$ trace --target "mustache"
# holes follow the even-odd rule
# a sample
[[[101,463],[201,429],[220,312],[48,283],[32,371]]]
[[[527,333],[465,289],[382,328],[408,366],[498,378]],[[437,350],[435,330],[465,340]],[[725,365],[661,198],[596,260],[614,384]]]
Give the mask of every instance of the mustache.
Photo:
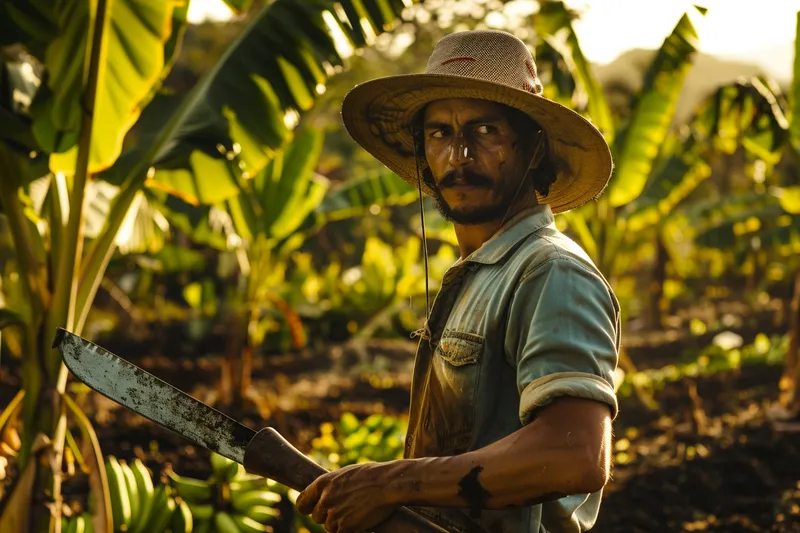
[[[490,178],[482,174],[476,172],[471,169],[465,169],[460,172],[453,170],[445,174],[437,186],[442,189],[454,186],[458,181],[458,184],[463,184],[477,187],[492,188],[494,183]]]

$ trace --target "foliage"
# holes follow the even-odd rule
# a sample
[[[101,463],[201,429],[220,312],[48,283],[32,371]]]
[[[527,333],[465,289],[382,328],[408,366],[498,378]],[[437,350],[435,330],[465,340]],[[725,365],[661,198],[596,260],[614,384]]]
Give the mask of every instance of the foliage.
[[[24,400],[21,465],[28,463],[37,433],[53,441],[56,465],[62,456],[65,419],[57,405],[65,393],[66,369],[48,341],[58,326],[80,334],[109,261],[123,236],[145,237],[122,251],[159,250],[166,242],[165,216],[154,227],[151,204],[163,189],[187,201],[212,203],[234,198],[241,186],[280,153],[296,125],[290,118],[310,107],[318,90],[354,47],[365,45],[398,17],[404,2],[377,0],[362,2],[367,12],[341,11],[341,3],[325,0],[300,3],[276,0],[259,12],[210,73],[176,106],[166,109],[157,94],[179,48],[189,2],[162,2],[157,6],[137,0],[101,0],[91,4],[82,2],[3,4],[0,31],[3,45],[16,44],[2,62],[3,98],[0,107],[2,139],[0,146],[0,205],[15,243],[14,271],[20,275],[21,300],[30,307],[3,312],[9,323],[22,316],[21,353],[23,360]],[[159,126],[149,136],[129,131],[148,107],[161,110]],[[34,490],[39,492],[52,485],[50,497],[60,498],[60,474],[40,468]],[[49,530],[50,513],[32,513],[35,531]],[[118,196],[112,198],[98,179],[118,187]]]
[[[684,362],[679,362],[656,369],[649,369],[626,375],[617,393],[622,397],[626,397],[633,393],[635,385],[654,391],[663,389],[665,385],[687,378],[738,370],[747,365],[778,365],[783,363],[788,347],[788,336],[769,336],[760,333],[750,345],[727,347],[722,343],[714,343],[703,349],[694,359]]]
[[[678,97],[697,51],[698,34],[691,19],[706,12],[700,8],[694,8],[683,16],[648,65],[641,89],[634,95],[630,116],[611,118],[605,98],[584,58],[571,22],[571,15],[561,2],[549,2],[534,21],[537,33],[552,32],[536,46],[547,56],[549,47],[561,55],[562,60],[551,67],[565,66],[575,83],[564,85],[569,92],[559,97],[595,123],[609,142],[615,162],[615,170],[607,189],[597,201],[559,217],[599,267],[610,279],[622,303],[624,316],[632,315],[634,294],[626,280],[650,261],[652,246],[663,247],[670,219],[677,206],[710,177],[715,157],[741,152],[758,163],[753,168],[771,168],[777,162],[778,152],[785,142],[788,123],[780,104],[780,93],[775,83],[763,77],[757,77],[722,86],[702,102],[689,122],[675,130],[671,129]],[[656,267],[656,278],[666,271],[662,257]],[[654,309],[649,318],[656,319]]]
[[[403,454],[405,434],[407,430],[407,422],[404,418],[376,413],[370,415],[361,421],[352,412],[344,412],[336,423],[326,422],[319,426],[320,435],[312,440],[312,450],[309,456],[328,470],[341,468],[352,464],[368,462],[381,462],[402,458]]]

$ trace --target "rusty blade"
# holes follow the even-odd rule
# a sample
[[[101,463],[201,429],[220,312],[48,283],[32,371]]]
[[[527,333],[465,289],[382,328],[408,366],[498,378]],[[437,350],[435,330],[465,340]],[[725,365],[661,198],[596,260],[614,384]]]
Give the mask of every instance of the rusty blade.
[[[112,400],[125,406],[156,423],[206,448],[241,464],[248,444],[256,432],[142,369],[104,349],[66,330],[59,327],[53,346],[59,350],[68,369],[82,382]]]

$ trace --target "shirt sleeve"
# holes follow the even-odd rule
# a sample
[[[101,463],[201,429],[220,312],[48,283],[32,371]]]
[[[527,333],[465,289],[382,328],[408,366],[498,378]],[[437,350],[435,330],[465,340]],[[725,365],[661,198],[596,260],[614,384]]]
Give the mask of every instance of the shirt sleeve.
[[[505,347],[508,360],[517,370],[517,385],[520,396],[519,415],[522,425],[529,423],[534,411],[562,395],[595,400],[609,405],[612,418],[616,417],[618,406],[614,385],[614,375],[618,360],[619,336],[619,305],[613,293],[602,277],[574,259],[566,256],[560,256],[540,264],[524,274],[512,298]]]

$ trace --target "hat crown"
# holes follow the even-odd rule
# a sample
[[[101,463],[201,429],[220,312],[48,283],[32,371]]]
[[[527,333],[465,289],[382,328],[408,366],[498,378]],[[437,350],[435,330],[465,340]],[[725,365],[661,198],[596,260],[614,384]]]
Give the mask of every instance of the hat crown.
[[[538,95],[542,93],[542,85],[539,79],[535,63],[530,51],[523,41],[510,33],[494,30],[472,30],[453,33],[444,37],[436,44],[427,64],[426,74],[442,75],[464,77],[505,85],[512,88],[519,89]]]

